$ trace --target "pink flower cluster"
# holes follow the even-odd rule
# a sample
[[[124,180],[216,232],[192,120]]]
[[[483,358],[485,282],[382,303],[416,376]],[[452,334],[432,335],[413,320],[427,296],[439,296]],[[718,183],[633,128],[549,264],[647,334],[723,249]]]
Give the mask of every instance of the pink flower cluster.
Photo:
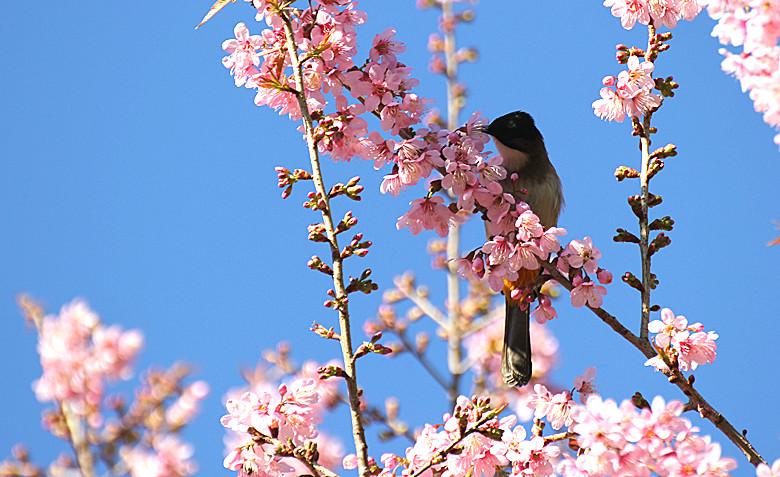
[[[548,260],[551,254],[557,252],[556,266],[562,273],[571,277],[573,288],[570,295],[572,305],[576,307],[587,305],[591,307],[600,307],[603,303],[602,295],[606,295],[606,288],[592,281],[587,274],[595,274],[598,281],[604,285],[612,282],[612,273],[597,266],[602,254],[593,244],[589,237],[573,240],[565,247],[561,247],[558,237],[566,233],[566,229],[554,227],[544,230],[540,224],[537,216],[531,212],[524,203],[520,203],[514,211],[508,209],[507,214],[519,214],[514,225],[515,229],[505,236],[496,235],[483,246],[481,250],[457,261],[457,267],[462,277],[471,276],[481,279],[486,275],[491,289],[498,292],[504,288],[504,280],[515,281],[520,270],[537,270],[541,267],[540,260]],[[538,293],[538,305],[532,314],[540,324],[555,318],[557,313],[549,297],[542,293]],[[532,296],[529,290],[513,289],[510,298],[530,301]]]
[[[392,454],[383,454],[381,461],[384,466],[378,475],[384,477],[398,475],[397,468],[403,468],[401,475],[409,476],[421,471],[420,477],[453,477],[465,475],[492,477],[496,474],[496,469],[508,466],[512,468],[511,476],[547,476],[553,474],[555,461],[561,450],[554,445],[545,444],[544,439],[539,437],[526,438],[526,430],[516,424],[516,417],[511,415],[501,419],[493,418],[479,426],[479,431],[465,432],[474,428],[487,410],[481,406],[474,405],[480,398],[468,399],[461,395],[457,401],[455,413],[443,415],[443,424],[435,426],[427,424],[417,437],[415,445],[407,448],[404,459]],[[352,455],[345,457],[343,464],[346,469],[356,468],[356,459]]]
[[[58,316],[46,316],[42,321],[37,349],[40,356],[43,375],[33,385],[37,397],[41,402],[54,401],[67,403],[74,412],[86,418],[93,427],[100,427],[102,420],[98,413],[104,393],[105,381],[129,379],[131,374],[131,363],[142,346],[143,338],[138,330],[123,331],[117,326],[105,327],[98,316],[84,301],[77,299],[62,307]]]
[[[244,435],[247,441],[229,453],[223,462],[226,468],[239,471],[239,475],[250,474],[260,471],[260,475],[280,475],[293,469],[281,462],[279,458],[274,456],[274,446],[255,441],[253,437],[258,435],[286,442],[289,438],[294,445],[300,446],[318,436],[316,426],[321,420],[316,411],[315,407],[319,401],[319,395],[315,381],[311,379],[295,380],[289,387],[283,384],[278,388],[278,397],[265,392],[258,395],[252,392],[245,392],[237,399],[229,399],[226,404],[228,414],[222,417],[221,422],[223,426]],[[270,467],[279,471],[270,472],[268,465],[273,462]]]
[[[718,50],[726,57],[721,64],[726,73],[734,74],[740,82],[743,91],[748,91],[756,111],[763,114],[763,118],[766,123],[776,128],[780,127],[780,44],[780,3],[775,1],[751,0],[707,0],[707,13],[719,23],[713,28],[712,35],[717,37],[723,45],[742,46],[742,53],[735,54],[725,49]],[[774,137],[774,142],[780,146],[780,133]]]
[[[613,16],[620,18],[622,26],[626,29],[631,29],[637,22],[647,26],[651,21],[656,27],[665,26],[669,28],[674,28],[680,19],[692,21],[702,9],[707,0],[604,0],[603,5],[610,8]]]
[[[677,365],[681,371],[695,370],[697,366],[713,362],[716,357],[717,345],[715,341],[719,336],[713,332],[703,332],[704,327],[700,322],[689,325],[687,319],[683,316],[676,316],[668,307],[661,311],[662,320],[655,320],[649,323],[648,330],[653,333],[657,333],[654,339],[656,348],[672,363]],[[660,355],[648,360],[645,365],[652,366],[658,370],[667,370],[668,366]]]
[[[174,435],[168,435],[154,440],[151,452],[139,446],[133,449],[123,448],[119,452],[123,460],[127,464],[130,477],[182,477],[193,475],[197,470],[197,465],[189,459],[194,455],[194,450],[191,445],[183,443]]]
[[[352,57],[357,54],[356,27],[366,21],[366,13],[356,9],[357,2],[339,1],[319,1],[316,8],[296,11],[292,19],[293,37],[301,62],[307,106],[317,124],[314,135],[319,150],[340,161],[358,157],[384,163],[388,151],[392,155],[396,146],[394,141],[386,141],[377,133],[368,136],[368,123],[362,115],[377,115],[382,129],[396,136],[403,129],[419,123],[428,101],[409,91],[418,85],[418,81],[410,77],[411,69],[399,61],[396,55],[405,51],[405,46],[394,40],[395,30],[389,28],[375,37],[366,64],[356,66]],[[286,36],[283,19],[269,7],[270,1],[255,1],[254,6],[258,8],[257,21],[264,19],[271,28],[263,30],[260,35],[250,35],[245,23],[236,24],[235,39],[226,40],[222,46],[229,55],[223,58],[223,65],[229,69],[237,85],[256,90],[255,103],[271,107],[294,120],[301,118],[290,56],[286,49]],[[424,157],[414,157],[419,141],[410,141],[409,145],[402,141],[397,146],[406,150],[407,169],[431,167]],[[422,171],[412,171],[408,174],[419,180]],[[328,103],[335,111],[325,114]]]
[[[627,70],[620,73],[617,78],[610,76],[605,77],[602,81],[604,85],[600,92],[601,98],[593,102],[594,112],[599,118],[621,122],[627,117],[639,117],[647,112],[652,111],[661,105],[662,97],[651,92],[655,84],[652,77],[654,66],[652,62],[646,61],[640,62],[636,56],[630,56],[627,63]]]
[[[292,477],[310,472],[303,463],[292,457],[280,455],[271,440],[278,443],[290,442],[298,448],[311,442],[318,444],[319,457],[318,464],[332,469],[339,464],[344,451],[341,443],[320,432],[317,427],[325,410],[336,403],[339,383],[337,379],[321,379],[317,369],[321,367],[310,360],[302,366],[291,383],[277,386],[273,383],[274,379],[267,370],[260,367],[249,377],[251,390],[233,394],[226,404],[228,414],[222,417],[222,425],[231,431],[227,438],[228,454],[223,463],[226,468],[237,471],[239,476]],[[339,365],[334,361],[326,365]]]
[[[597,394],[589,397],[585,406],[576,405],[571,410],[572,425],[569,430],[579,435],[575,440],[581,450],[576,458],[568,455],[558,464],[558,472],[564,476],[625,476],[649,476],[651,472],[660,476],[699,475],[713,477],[727,477],[729,471],[737,467],[734,459],[721,457],[720,445],[710,441],[709,435],[702,437],[687,419],[680,417],[684,407],[682,403],[674,400],[666,404],[661,397],[656,397],[649,408],[637,409],[630,400],[625,400],[619,407],[614,401],[601,399]]]
[[[533,410],[535,419],[546,418],[552,428],[556,430],[571,426],[574,421],[570,412],[578,405],[572,399],[574,392],[578,392],[580,396],[580,402],[585,403],[588,397],[595,393],[597,386],[593,384],[596,374],[596,368],[590,367],[585,370],[582,376],[578,376],[575,380],[574,388],[570,391],[566,390],[553,395],[543,384],[534,385],[534,392],[526,402],[526,406]]]

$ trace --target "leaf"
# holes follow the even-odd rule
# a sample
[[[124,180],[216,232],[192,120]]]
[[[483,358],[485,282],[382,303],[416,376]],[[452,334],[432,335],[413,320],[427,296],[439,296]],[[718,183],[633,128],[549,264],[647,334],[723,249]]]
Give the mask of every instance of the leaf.
[[[231,2],[234,2],[238,0],[217,0],[203,19],[197,27],[196,25],[196,29],[200,27],[218,12],[226,5]]]

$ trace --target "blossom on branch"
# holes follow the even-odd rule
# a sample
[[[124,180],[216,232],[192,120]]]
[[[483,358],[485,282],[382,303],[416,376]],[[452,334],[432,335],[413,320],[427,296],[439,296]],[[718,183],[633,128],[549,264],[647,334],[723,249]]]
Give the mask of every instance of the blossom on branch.
[[[443,205],[444,199],[438,196],[420,199],[409,202],[412,206],[408,212],[398,219],[397,224],[397,229],[401,229],[408,226],[412,235],[417,235],[423,230],[435,230],[439,236],[444,237],[448,234],[450,225],[461,222],[461,219],[455,214],[451,212],[449,208]]]

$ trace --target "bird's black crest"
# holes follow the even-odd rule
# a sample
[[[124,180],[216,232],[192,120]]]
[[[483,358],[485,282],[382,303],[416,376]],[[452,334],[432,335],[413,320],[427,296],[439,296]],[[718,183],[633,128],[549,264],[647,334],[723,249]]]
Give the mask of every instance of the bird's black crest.
[[[520,142],[527,142],[542,139],[542,135],[536,127],[533,119],[528,113],[521,111],[516,111],[502,116],[493,120],[484,131],[508,146],[511,147]]]

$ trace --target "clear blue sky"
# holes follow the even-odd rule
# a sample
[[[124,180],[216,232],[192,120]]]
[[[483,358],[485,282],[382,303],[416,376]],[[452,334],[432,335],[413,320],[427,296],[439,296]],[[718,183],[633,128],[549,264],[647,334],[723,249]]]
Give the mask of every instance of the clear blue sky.
[[[325,361],[339,352],[306,330],[314,319],[328,327],[336,317],[321,305],[328,282],[305,266],[308,257],[324,250],[306,240],[305,227],[316,219],[301,207],[303,189],[284,202],[275,186],[274,166],[307,167],[306,149],[295,126],[269,109],[255,107],[251,91],[235,88],[221,62],[221,44],[240,20],[259,32],[250,8],[242,2],[232,4],[198,31],[194,30],[211,2],[5,2],[0,11],[5,53],[0,69],[0,141],[3,145],[0,166],[0,357],[0,455],[6,456],[14,442],[26,441],[35,456],[51,457],[66,447],[39,429],[42,405],[36,402],[29,384],[40,375],[33,332],[24,328],[13,298],[23,290],[43,299],[52,312],[77,295],[86,298],[106,322],[143,330],[147,342],[137,369],[184,360],[194,363],[213,391],[186,438],[195,444],[202,475],[231,475],[222,468],[222,394],[241,383],[238,367],[255,365],[261,352],[283,338],[293,343],[295,358]],[[779,234],[771,220],[779,220],[778,153],[772,135],[734,79],[721,73],[717,40],[709,36],[714,22],[704,15],[693,23],[680,22],[670,51],[657,62],[657,75],[673,75],[682,86],[655,118],[658,146],[673,141],[680,149],[651,187],[665,199],[655,213],[675,218],[672,245],[655,256],[654,265],[661,282],[652,300],[720,334],[718,360],[696,371],[696,385],[771,462],[780,456],[780,415],[776,408],[780,384],[777,356],[780,248],[764,245]],[[614,59],[615,43],[644,45],[644,30],[625,31],[599,2],[487,2],[477,5],[477,20],[460,29],[460,44],[477,46],[481,61],[461,69],[470,91],[467,113],[477,109],[492,117],[520,108],[534,115],[563,182],[567,205],[560,222],[574,239],[590,235],[605,257],[599,262],[617,276],[638,268],[636,248],[611,242],[616,227],[636,227],[624,197],[636,192],[636,183],[617,183],[611,175],[618,165],[637,166],[638,150],[627,125],[598,121],[589,105],[598,97],[601,78],[621,71]],[[590,314],[562,304],[552,327],[564,354],[556,379],[568,384],[588,366],[597,366],[602,395],[622,400],[637,392],[681,400],[681,394],[642,364],[644,358]],[[354,210],[361,231],[376,244],[366,259],[351,264],[353,274],[366,265],[384,290],[394,275],[415,267],[440,301],[444,292],[443,276],[427,270],[426,236],[395,231],[395,221],[423,191],[410,189],[397,200],[377,193],[381,177],[367,163],[326,164],[329,183],[360,174],[367,189],[363,203],[337,204]],[[437,28],[434,12],[418,12],[410,1],[364,2],[370,20],[360,29],[363,52],[375,34],[392,25],[409,48],[403,59],[421,80],[420,93],[440,101],[444,92],[442,80],[427,73],[426,36]],[[361,367],[368,398],[379,404],[387,394],[410,397],[409,382],[427,390],[422,370],[405,357],[385,362],[377,357]],[[619,281],[610,286],[605,307],[635,330],[639,296]],[[415,425],[440,419],[446,401],[430,386],[429,405],[408,402],[401,415]],[[735,475],[755,475],[737,449],[696,416],[688,416],[740,463]],[[381,295],[351,299],[353,316],[358,323],[373,314]],[[479,223],[466,233],[466,247],[477,247],[483,230]],[[405,442],[372,449],[377,457],[383,448],[403,452]]]

